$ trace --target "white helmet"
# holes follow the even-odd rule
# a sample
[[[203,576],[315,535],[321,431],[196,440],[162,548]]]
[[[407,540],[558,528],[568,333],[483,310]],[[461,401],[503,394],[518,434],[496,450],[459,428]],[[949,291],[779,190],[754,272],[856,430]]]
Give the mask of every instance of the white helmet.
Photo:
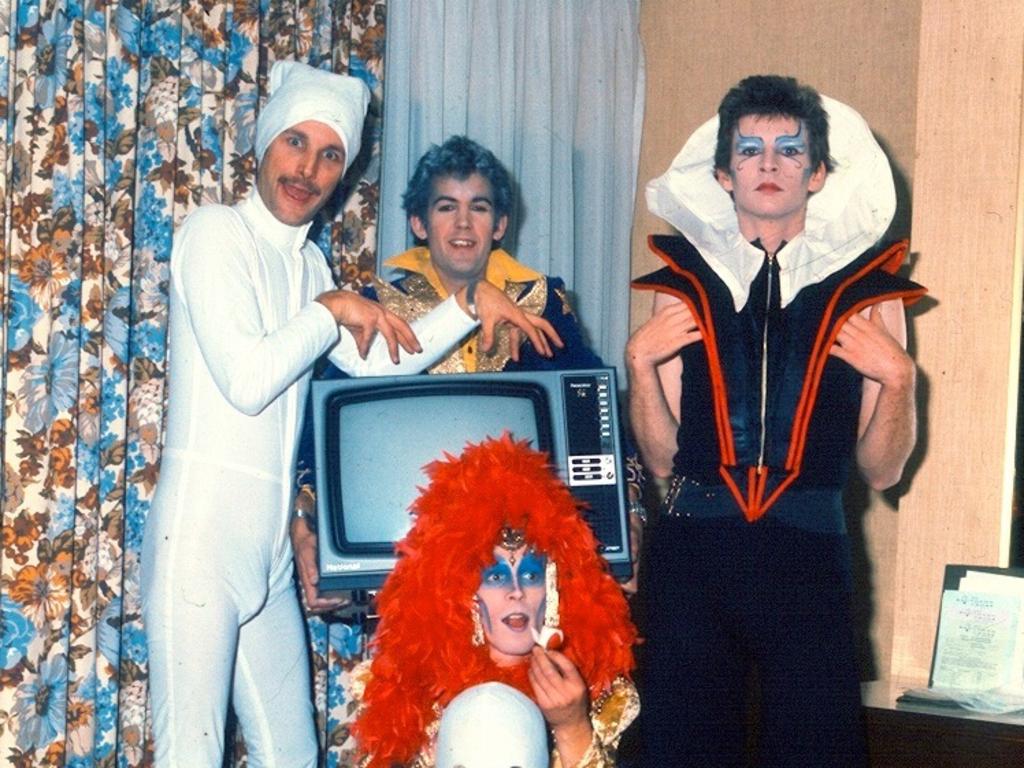
[[[436,747],[436,768],[549,768],[549,758],[546,725],[543,716],[535,703],[518,690],[501,683],[490,682],[468,688],[453,699],[443,712]]]

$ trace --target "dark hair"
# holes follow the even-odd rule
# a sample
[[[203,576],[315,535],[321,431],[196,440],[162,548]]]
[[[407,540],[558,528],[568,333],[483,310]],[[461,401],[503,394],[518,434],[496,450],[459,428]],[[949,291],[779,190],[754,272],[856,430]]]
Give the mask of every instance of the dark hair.
[[[512,196],[511,181],[507,171],[492,152],[465,136],[452,136],[441,145],[433,145],[419,160],[403,196],[403,206],[409,216],[416,216],[425,222],[435,181],[447,177],[463,180],[477,172],[490,183],[495,221],[510,213]]]
[[[718,108],[719,122],[714,162],[716,170],[729,171],[732,152],[733,134],[741,117],[752,115],[793,117],[807,126],[809,153],[812,172],[824,163],[827,172],[834,170],[834,162],[829,153],[828,127],[828,116],[823,107],[818,92],[808,86],[799,84],[795,78],[775,75],[756,75],[743,79],[726,94]]]

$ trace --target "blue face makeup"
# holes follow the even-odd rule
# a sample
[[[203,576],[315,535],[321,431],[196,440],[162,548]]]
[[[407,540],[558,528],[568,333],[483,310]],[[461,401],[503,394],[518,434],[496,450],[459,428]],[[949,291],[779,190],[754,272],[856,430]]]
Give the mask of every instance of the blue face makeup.
[[[789,159],[801,167],[805,164],[803,160],[807,152],[807,144],[803,137],[803,125],[800,121],[798,131],[795,135],[779,135],[774,142],[774,151],[780,158]],[[762,137],[754,135],[743,135],[737,128],[734,149],[734,153],[737,158],[736,167],[741,167],[747,159],[761,155],[765,152],[765,144]]]
[[[546,601],[546,589],[545,576],[547,561],[545,556],[532,551],[525,551],[517,558],[506,550],[496,548],[494,563],[482,569],[480,586],[476,594],[477,607],[487,640],[493,651],[519,656],[528,653],[533,644],[533,635],[524,631],[520,618],[505,626],[505,622],[519,614],[527,614],[533,628],[539,629],[543,624]]]
[[[737,137],[734,150],[737,155],[744,157],[751,157],[760,154],[764,151],[764,142],[762,138],[758,136],[744,136],[737,131]]]
[[[803,125],[801,121],[798,132],[794,135],[782,135],[776,138],[775,145],[776,152],[783,157],[797,160],[807,154],[807,145],[803,138]]]
[[[484,569],[481,575],[481,588],[488,589],[513,589],[517,586],[521,589],[536,586],[543,586],[546,558],[532,551],[527,551],[518,562],[514,572],[508,561],[501,559],[496,560],[494,564]]]

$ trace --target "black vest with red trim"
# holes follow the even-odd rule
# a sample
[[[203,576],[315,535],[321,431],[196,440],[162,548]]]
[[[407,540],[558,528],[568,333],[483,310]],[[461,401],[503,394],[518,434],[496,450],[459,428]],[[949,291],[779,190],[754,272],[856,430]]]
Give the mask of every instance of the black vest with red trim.
[[[633,281],[634,288],[668,292],[689,305],[702,333],[702,340],[681,350],[683,367],[680,423],[674,464],[677,475],[705,487],[725,485],[748,521],[758,520],[788,490],[841,490],[846,481],[856,444],[863,378],[852,366],[828,354],[842,321],[871,304],[899,297],[908,303],[926,292],[921,286],[894,274],[906,255],[907,243],[872,249],[818,283],[803,287],[784,309],[779,304],[778,262],[766,260],[753,282],[746,305],[737,312],[729,289],[685,237],[651,236],[650,246],[669,266]],[[767,359],[762,396],[762,349],[766,340]],[[765,417],[762,438],[762,397]]]

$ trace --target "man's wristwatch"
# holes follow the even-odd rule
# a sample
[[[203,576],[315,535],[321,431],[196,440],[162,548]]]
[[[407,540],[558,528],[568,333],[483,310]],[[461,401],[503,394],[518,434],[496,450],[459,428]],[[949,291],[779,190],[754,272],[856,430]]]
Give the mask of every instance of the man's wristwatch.
[[[629,500],[628,507],[628,511],[631,515],[635,515],[640,520],[642,524],[646,525],[648,521],[648,511],[644,504],[639,500]]]

